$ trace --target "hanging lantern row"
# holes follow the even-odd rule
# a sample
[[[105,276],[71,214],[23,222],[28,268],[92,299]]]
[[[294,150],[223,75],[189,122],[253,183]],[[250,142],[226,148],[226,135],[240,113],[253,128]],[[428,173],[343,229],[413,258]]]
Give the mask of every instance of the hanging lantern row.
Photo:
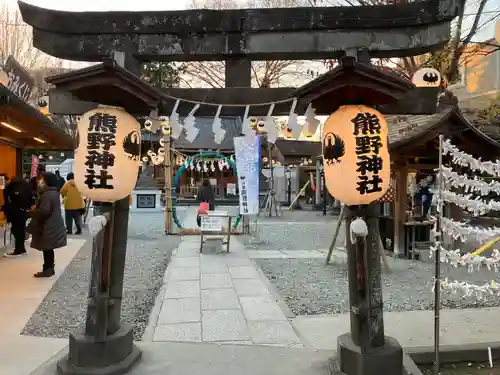
[[[204,172],[206,173],[210,171],[214,173],[217,169],[221,171],[229,170],[231,167],[226,158],[222,159],[218,159],[217,161],[214,160],[210,161],[198,160],[186,159],[182,164],[186,169],[191,170],[195,170],[199,172]]]
[[[263,166],[265,167],[269,167],[269,159],[267,157],[263,157],[262,160]],[[280,166],[282,166],[281,165],[280,161],[273,159],[272,162],[273,167]]]

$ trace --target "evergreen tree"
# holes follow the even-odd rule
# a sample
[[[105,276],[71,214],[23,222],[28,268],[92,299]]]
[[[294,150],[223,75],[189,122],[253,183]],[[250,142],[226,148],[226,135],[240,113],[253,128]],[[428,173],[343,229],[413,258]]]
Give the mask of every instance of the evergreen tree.
[[[155,87],[160,88],[177,87],[180,83],[181,77],[185,70],[184,64],[175,62],[148,62],[143,65],[142,69],[141,78],[148,82]]]

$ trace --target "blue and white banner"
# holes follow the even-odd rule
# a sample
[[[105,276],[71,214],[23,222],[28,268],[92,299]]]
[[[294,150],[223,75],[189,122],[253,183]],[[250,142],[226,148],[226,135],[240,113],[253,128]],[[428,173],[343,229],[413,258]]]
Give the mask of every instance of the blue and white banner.
[[[244,137],[235,137],[234,139],[236,166],[238,179],[239,197],[240,214],[245,215],[255,215],[259,213],[259,181],[261,138],[260,136],[246,136]]]

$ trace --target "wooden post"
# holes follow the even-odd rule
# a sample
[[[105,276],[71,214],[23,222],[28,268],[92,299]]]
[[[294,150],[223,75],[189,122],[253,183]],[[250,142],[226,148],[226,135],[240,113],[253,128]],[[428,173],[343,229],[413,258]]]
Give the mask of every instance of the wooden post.
[[[172,166],[171,143],[171,138],[169,135],[164,145],[165,151],[165,157],[164,161],[165,165],[164,169],[165,175],[165,183],[164,187],[165,191],[165,234],[169,235],[173,233],[172,216],[172,182]]]
[[[404,222],[406,221],[407,193],[408,188],[407,184],[408,168],[406,164],[396,165],[396,195],[394,205],[394,244],[393,242],[394,250],[394,256],[397,257],[404,254],[405,240],[405,231]]]

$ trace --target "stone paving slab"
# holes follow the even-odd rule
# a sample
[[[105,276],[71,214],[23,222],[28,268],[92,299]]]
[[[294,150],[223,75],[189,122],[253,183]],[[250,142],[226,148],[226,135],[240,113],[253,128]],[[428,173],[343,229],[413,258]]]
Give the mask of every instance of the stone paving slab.
[[[216,345],[204,343],[146,342],[136,342],[143,353],[142,360],[130,370],[129,375],[214,375],[227,374],[250,375],[328,375],[328,360],[335,352],[276,347],[272,344],[248,346],[249,340],[245,341],[221,342]],[[64,350],[35,371],[32,375],[56,375],[56,363],[68,350]],[[16,372],[11,372],[7,374],[19,374]],[[244,343],[248,345],[240,345]]]
[[[246,252],[249,258],[254,259],[277,259],[300,258],[325,258],[328,251],[328,249],[313,249],[309,250],[247,250]],[[345,255],[345,251],[334,250],[332,257]]]
[[[500,307],[493,308],[441,310],[440,327],[440,345],[452,345],[473,344],[489,342],[497,342],[500,335],[500,325],[490,323],[497,321],[500,314]],[[386,335],[396,338],[404,348],[432,347],[434,342],[433,325],[433,311],[407,311],[403,312],[384,312],[384,325]],[[349,314],[341,314],[337,315],[301,316],[292,319],[293,326],[307,347],[319,350],[336,350],[338,336],[349,331]]]
[[[244,345],[273,345],[296,348],[302,345],[291,324],[268,288],[263,276],[256,266],[248,257],[244,248],[235,237],[231,239],[231,253],[211,254],[199,254],[199,242],[193,241],[191,236],[189,241],[182,241],[166,271],[164,279],[163,294],[158,302],[162,306],[152,311],[158,311],[156,316],[150,316],[150,330],[153,341],[240,343]]]

